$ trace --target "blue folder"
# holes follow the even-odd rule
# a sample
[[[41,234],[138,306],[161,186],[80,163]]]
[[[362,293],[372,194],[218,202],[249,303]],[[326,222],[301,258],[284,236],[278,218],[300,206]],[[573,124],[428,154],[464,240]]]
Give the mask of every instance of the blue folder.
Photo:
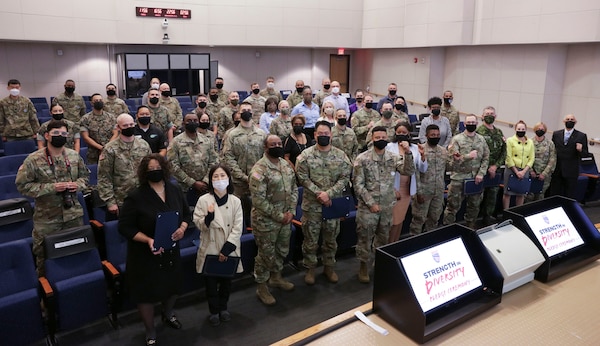
[[[206,255],[203,268],[202,273],[207,276],[211,276],[229,278],[233,278],[237,271],[238,266],[240,261],[240,257],[228,256],[226,261],[220,262],[218,255]]]
[[[514,174],[510,174],[506,188],[506,190],[517,194],[525,194],[530,190],[531,182],[531,178],[528,178],[520,179]]]
[[[537,179],[531,179],[531,185],[529,191],[529,193],[535,194],[539,194],[542,193],[544,184],[544,182],[545,181]]]
[[[179,212],[175,211],[166,212],[158,213],[156,218],[156,222],[154,240],[154,247],[158,250],[161,246],[164,250],[168,250],[176,246],[176,242],[171,239],[171,236],[174,232],[179,226]]]
[[[475,183],[475,179],[465,179],[464,182],[464,194],[467,195],[471,195],[478,194],[482,192],[484,187],[483,182],[478,184]]]
[[[354,199],[350,196],[345,196],[337,198],[331,199],[332,203],[330,207],[322,206],[322,218],[325,220],[334,219],[344,217],[348,217],[350,212],[354,206]]]

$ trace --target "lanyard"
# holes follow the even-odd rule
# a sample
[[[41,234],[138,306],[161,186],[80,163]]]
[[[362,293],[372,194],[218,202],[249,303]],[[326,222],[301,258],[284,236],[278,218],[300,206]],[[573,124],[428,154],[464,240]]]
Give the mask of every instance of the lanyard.
[[[58,183],[58,179],[56,176],[55,168],[53,159],[49,152],[48,148],[45,150],[47,162],[48,163],[51,170],[55,177],[55,179]],[[69,177],[72,182],[71,169],[70,161],[68,158],[64,150],[63,149],[62,155],[65,161],[66,166]]]

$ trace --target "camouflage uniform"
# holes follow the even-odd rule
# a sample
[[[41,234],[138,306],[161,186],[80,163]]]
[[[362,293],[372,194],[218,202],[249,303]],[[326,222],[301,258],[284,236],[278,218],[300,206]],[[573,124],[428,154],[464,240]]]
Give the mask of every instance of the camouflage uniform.
[[[212,131],[214,127],[217,123],[216,121],[216,117],[206,108],[202,109],[198,107],[194,108],[194,112],[198,117],[198,119],[200,119],[202,115],[206,114],[209,118],[209,121],[210,125],[208,131]]]
[[[467,136],[466,131],[453,137],[448,148],[448,169],[452,172],[450,177],[451,181],[448,188],[448,194],[446,210],[445,209],[443,224],[447,225],[455,222],[456,218],[456,214],[460,208],[463,200],[466,196],[467,202],[467,206],[465,214],[465,220],[469,226],[473,226],[478,215],[482,198],[482,194],[464,195],[464,180],[478,176],[484,177],[488,169],[489,157],[489,150],[484,137],[476,133],[471,137]],[[473,150],[477,150],[477,158],[471,159],[468,155]],[[463,156],[459,160],[455,160],[453,155],[458,152]]]
[[[68,132],[67,141],[65,146],[70,149],[74,149],[74,145],[75,139],[80,139],[80,133],[79,124],[74,123],[70,120],[62,119],[67,124],[68,128]],[[37,140],[45,143],[45,138],[44,136],[47,131],[47,127],[50,120],[41,125],[38,131],[37,136]]]
[[[88,186],[89,171],[78,153],[65,147],[63,155],[53,157],[54,172],[48,162],[45,149],[41,149],[29,155],[24,161],[17,174],[15,183],[19,192],[24,195],[34,198],[35,210],[33,218],[34,228],[32,233],[33,243],[33,251],[36,256],[36,260],[39,276],[44,274],[44,262],[43,239],[45,235],[69,228],[83,225],[83,209],[76,197],[73,198],[74,205],[70,208],[63,208],[63,194],[55,192],[54,183],[59,182],[77,182],[79,192]],[[69,160],[70,168],[67,168],[65,157]]]
[[[115,205],[121,207],[126,196],[131,191],[138,186],[137,170],[142,158],[152,153],[147,141],[139,138],[133,137],[133,142],[125,142],[119,138],[105,145],[104,149],[98,163],[98,190],[100,198],[106,203],[107,207]]]
[[[81,121],[82,116],[86,114],[86,106],[82,96],[74,92],[71,98],[64,93],[61,93],[52,100],[52,105],[60,104],[64,111],[64,115],[65,119],[78,123]]]
[[[292,109],[297,105],[303,102],[303,98],[302,94],[297,92],[298,91],[295,91],[287,97],[286,100],[288,103],[290,107],[290,109]]]
[[[166,136],[169,131],[174,125],[175,121],[173,117],[168,110],[168,109],[162,106],[154,107],[148,105],[148,109],[150,110],[151,114],[151,123],[156,126],[159,130],[163,132]]]
[[[212,102],[210,99],[207,101],[206,112],[210,118],[211,124],[211,128],[215,126],[217,123],[220,112],[225,106],[225,103],[218,100],[216,102]]]
[[[356,257],[362,262],[368,262],[373,249],[388,243],[389,233],[392,223],[392,212],[396,199],[394,189],[395,172],[410,176],[415,173],[415,167],[414,160],[410,151],[404,156],[399,156],[387,150],[381,155],[377,154],[373,148],[357,156],[353,166],[353,185],[358,201],[358,207],[356,216],[357,226],[356,232],[357,236]],[[377,213],[370,212],[370,206],[379,205],[381,211]]]
[[[218,153],[219,149],[218,148],[218,144],[216,136],[212,130],[208,129],[204,132],[202,132],[198,131],[198,135],[203,137],[210,141],[215,152]]]
[[[426,143],[424,146],[425,155],[428,164],[427,171],[423,173],[416,172],[417,191],[417,195],[412,197],[412,221],[410,225],[410,234],[417,234],[429,231],[437,227],[440,216],[443,210],[445,183],[445,176],[448,153],[446,149],[439,145],[433,147]],[[419,203],[417,196],[421,196],[425,199],[423,203]]]
[[[485,125],[481,124],[477,129],[476,132],[484,137],[489,149],[489,163],[488,167],[494,165],[498,168],[504,164],[506,159],[506,145],[502,130],[494,126],[493,130],[488,129]],[[490,216],[494,214],[496,207],[497,197],[499,186],[489,187],[484,189],[482,202],[480,207],[482,216]],[[499,174],[500,172],[495,173]]]
[[[255,97],[251,95],[244,99],[243,102],[247,102],[251,104],[252,106],[252,118],[254,122],[254,123],[259,124],[259,121],[261,116],[265,111],[265,106],[266,98],[265,98],[261,96]]]
[[[450,127],[453,136],[459,133],[459,128],[460,118],[458,110],[453,106],[447,107],[443,104],[441,107],[441,115],[449,119]]]
[[[255,258],[254,275],[257,283],[264,283],[270,278],[270,272],[281,272],[284,260],[288,256],[291,232],[290,224],[283,224],[284,215],[287,211],[295,215],[298,193],[294,169],[284,160],[280,158],[278,164],[274,164],[264,155],[254,166],[249,175],[249,184],[252,201],[252,220],[253,232],[258,249],[258,253]]]
[[[267,87],[259,92],[259,95],[267,99],[270,97],[273,97],[277,99],[277,103],[281,102],[283,99],[280,92],[277,90],[269,90]]]
[[[339,128],[340,127],[336,125],[332,127],[332,132],[331,145],[343,151],[347,156],[352,163],[359,152],[359,148],[357,139],[353,129],[345,126],[343,130]]]
[[[218,89],[218,94],[217,92],[218,98],[218,100],[222,102],[227,105],[229,103],[228,98],[230,92],[224,89]]]
[[[411,122],[409,117],[405,112],[397,110],[394,107],[392,118],[395,122],[395,123],[400,122],[404,122],[410,124],[411,124]]]
[[[544,179],[543,190],[541,194],[529,194],[525,197],[528,202],[543,199],[544,195],[550,184],[552,175],[556,166],[556,162],[557,158],[556,153],[556,149],[553,141],[546,137],[539,143],[534,137],[533,141],[535,148],[535,160],[532,169],[537,175],[541,174],[544,175]]]
[[[395,136],[395,125],[397,124],[397,120],[394,119],[393,115],[392,118],[388,121],[386,121],[383,117],[374,124],[373,128],[378,126],[382,126],[386,128],[386,132],[388,137],[388,139],[390,142],[394,140]],[[372,132],[370,129],[367,134],[366,141],[368,148],[370,148],[373,146],[372,139]]]
[[[109,113],[111,113],[117,116],[124,113],[129,115],[129,109],[125,102],[121,99],[117,97],[113,99],[109,99],[108,97],[104,99],[104,105],[103,110]]]
[[[238,106],[232,108],[231,105],[223,108],[220,112],[217,120],[218,124],[217,123],[218,137],[223,140],[225,132],[230,129],[234,127],[234,123],[232,117],[233,114],[238,111]]]
[[[117,123],[116,118],[113,114],[109,113],[103,111],[101,115],[97,115],[92,112],[85,114],[81,119],[79,128],[81,132],[88,132],[88,136],[102,146],[106,146],[112,137],[113,135],[113,131]],[[87,162],[90,164],[97,164],[101,152],[99,150],[89,145],[87,155]]]
[[[340,223],[339,219],[322,220],[322,205],[317,201],[316,192],[325,191],[331,199],[341,197],[343,189],[348,185],[351,168],[351,164],[344,152],[332,146],[328,152],[320,152],[315,145],[303,151],[296,160],[297,180],[304,187],[303,194],[302,208],[303,214],[301,219],[304,238],[302,246],[304,257],[304,265],[309,268],[314,268],[317,263],[317,254],[319,235],[323,236],[321,248],[323,265],[328,266],[334,266],[337,247],[336,239],[340,230]]]
[[[381,115],[377,111],[373,109],[369,110],[366,107],[352,114],[351,122],[352,128],[356,134],[359,146],[359,151],[366,147],[366,138],[370,130],[368,127],[368,125],[371,121],[375,123],[381,119]]]
[[[8,140],[13,140],[30,139],[35,135],[39,128],[39,122],[37,118],[36,110],[32,102],[27,98],[22,96],[18,96],[17,99],[13,99],[9,96],[8,96],[1,100],[0,101],[0,134]]]
[[[313,102],[319,106],[319,108],[321,108],[324,100],[326,97],[332,95],[332,92],[330,91],[319,90],[315,95],[313,99]]]
[[[161,97],[159,100],[159,104],[167,109],[169,113],[170,118],[174,125],[178,128],[182,128],[183,118],[183,112],[179,102],[176,98],[170,97],[165,99]]]
[[[172,166],[173,177],[178,181],[182,191],[186,192],[191,188],[196,181],[203,181],[208,183],[208,170],[219,161],[216,153],[214,149],[214,142],[210,140],[205,136],[197,132],[196,139],[190,138],[185,132],[174,137],[167,150],[167,157]]]
[[[270,134],[277,135],[283,141],[289,136],[293,129],[291,122],[291,118],[292,117],[288,116],[284,119],[281,115],[274,119],[271,123],[269,130]]]

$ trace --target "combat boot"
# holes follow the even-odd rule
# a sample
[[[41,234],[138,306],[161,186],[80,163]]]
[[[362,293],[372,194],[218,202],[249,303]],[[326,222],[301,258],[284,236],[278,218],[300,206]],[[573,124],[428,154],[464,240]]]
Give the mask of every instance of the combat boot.
[[[333,266],[324,266],[324,270],[323,272],[327,279],[332,283],[337,283],[338,281],[338,276],[335,272]]]
[[[361,261],[359,270],[358,277],[359,282],[364,283],[369,283],[370,281],[370,279],[368,271],[367,263]]]
[[[312,285],[315,283],[314,268],[308,268],[304,278],[305,283],[308,285]]]
[[[282,278],[281,272],[271,272],[270,277],[269,281],[268,279],[268,284],[270,287],[274,287],[279,288],[285,291],[290,291],[294,289],[294,284]]]
[[[260,299],[263,304],[268,305],[274,305],[276,302],[275,298],[272,296],[268,288],[266,283],[259,283],[256,292],[257,297]]]

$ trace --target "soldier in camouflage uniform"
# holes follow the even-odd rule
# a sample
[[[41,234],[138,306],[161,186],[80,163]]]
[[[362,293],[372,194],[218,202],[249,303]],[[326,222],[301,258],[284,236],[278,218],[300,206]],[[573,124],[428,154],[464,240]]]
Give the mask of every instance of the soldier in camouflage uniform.
[[[230,92],[228,100],[228,104],[221,110],[217,119],[218,136],[220,140],[223,140],[225,132],[230,129],[234,127],[232,115],[238,111],[239,107],[238,105],[239,101],[239,94],[236,92]]]
[[[150,147],[146,141],[140,138],[134,137],[134,131],[135,123],[132,117],[128,114],[122,114],[117,117],[117,124],[120,131],[119,137],[106,145],[100,156],[98,164],[98,188],[99,196],[106,205],[108,213],[105,218],[108,220],[117,218],[121,207],[125,198],[129,192],[138,186],[137,171],[139,164],[143,157],[152,153]]]
[[[106,86],[106,90],[107,96],[104,102],[104,108],[103,110],[107,112],[112,114],[117,115],[124,113],[128,113],[130,112],[128,107],[124,101],[116,96],[116,85],[111,83]]]
[[[303,102],[303,93],[305,85],[303,80],[297,80],[295,84],[295,88],[294,92],[287,97],[286,100],[289,104],[291,110],[292,109],[297,105]]]
[[[488,176],[493,179],[496,174],[500,174],[497,170],[500,166],[504,164],[506,159],[506,145],[502,130],[493,125],[496,115],[494,107],[489,106],[484,108],[482,118],[484,123],[478,127],[477,132],[485,138],[490,153],[489,158],[489,165],[487,171]],[[480,207],[484,225],[492,224],[495,220],[492,216],[495,211],[499,186],[485,188],[483,194],[483,199]]]
[[[170,118],[173,122],[176,129],[181,129],[182,125],[183,117],[183,112],[179,102],[176,98],[171,97],[172,93],[169,84],[165,83],[162,83],[159,88],[159,90],[161,93],[159,104],[164,107],[169,111]]]
[[[240,125],[231,130],[224,140],[222,154],[222,161],[231,169],[234,188],[234,193],[242,202],[242,206],[244,213],[244,218],[246,225],[250,226],[250,211],[251,206],[249,184],[248,186],[250,172],[255,163],[262,157],[264,150],[264,140],[267,135],[252,122],[252,108],[249,103],[243,102],[240,107],[241,119]]]
[[[94,108],[91,112],[84,115],[81,119],[79,125],[81,133],[81,137],[85,140],[88,145],[87,160],[88,164],[94,164],[98,163],[99,156],[105,145],[118,136],[118,131],[115,127],[116,123],[117,123],[115,115],[103,111],[103,105],[102,96],[99,94],[95,94],[90,98]]]
[[[323,88],[316,93],[313,99],[313,102],[319,106],[319,108],[321,108],[323,104],[324,99],[332,94],[331,87],[331,81],[329,77],[325,77],[324,79],[323,77],[322,84]]]
[[[20,95],[21,83],[15,79],[10,79],[7,88],[11,94],[0,101],[0,132],[3,141],[23,140],[35,138],[40,125],[37,116],[36,110],[30,99]]]
[[[252,109],[253,121],[255,124],[259,124],[260,116],[265,112],[265,108],[266,98],[260,95],[260,88],[258,83],[251,83],[251,89],[252,93],[242,102],[247,102],[252,105]]]
[[[393,139],[395,135],[395,126],[399,123],[398,120],[399,119],[393,112],[391,103],[387,102],[382,105],[381,112],[382,115],[380,119],[374,123],[373,128],[380,126],[386,128],[388,137]],[[368,148],[372,148],[372,131],[369,131],[367,135],[366,142]],[[410,122],[406,122],[407,124]]]
[[[218,97],[218,89],[215,87],[211,87],[209,91],[208,99],[206,108],[206,112],[211,116],[211,122],[214,127],[217,127],[218,118],[221,110],[226,106],[224,102],[220,101]]]
[[[218,90],[218,99],[222,102],[226,104],[228,104],[229,100],[228,99],[230,93],[227,90],[223,89],[224,83],[224,81],[222,77],[216,77],[215,80],[215,85]]]
[[[444,216],[443,225],[453,224],[456,220],[456,214],[460,208],[463,200],[466,196],[467,202],[467,206],[464,218],[468,227],[475,228],[475,222],[478,215],[482,197],[482,193],[465,196],[464,192],[464,179],[475,179],[476,184],[481,184],[488,168],[489,158],[489,149],[484,137],[476,133],[477,117],[473,115],[468,115],[465,120],[465,131],[453,137],[448,148],[448,169],[452,172],[450,177],[451,181],[448,188],[448,193],[447,204]]]
[[[216,136],[212,130],[211,132],[211,124],[210,120],[209,115],[205,113],[201,115],[196,114],[199,119],[198,135],[202,136],[212,143],[212,146],[215,152],[218,153],[218,144]]]
[[[346,115],[346,111],[342,109],[338,109],[335,114],[336,118],[336,125],[332,129],[332,135],[331,144],[335,147],[341,150],[346,154],[350,161],[350,162],[354,162],[354,160],[359,153],[358,148],[359,148],[357,139],[356,135],[352,129],[346,126],[347,120]]]
[[[344,188],[348,185],[351,168],[351,164],[345,153],[331,145],[331,131],[330,124],[326,121],[318,121],[315,125],[315,134],[317,138],[317,144],[304,150],[298,157],[296,161],[297,180],[303,187],[303,195],[302,208],[303,214],[301,219],[304,238],[302,246],[304,258],[303,262],[307,270],[304,280],[306,284],[313,285],[315,281],[314,271],[317,264],[318,236],[322,237],[321,249],[325,275],[330,282],[335,283],[339,280],[334,270],[337,247],[336,239],[340,230],[340,219],[322,220],[322,206],[331,206],[332,199],[340,197]]]
[[[174,131],[176,127],[174,118],[166,108],[160,105],[160,92],[156,89],[150,89],[148,93],[148,108],[151,113],[151,123],[157,127],[161,131],[166,135],[168,142],[172,140],[174,135]]]
[[[79,152],[80,148],[80,133],[79,124],[71,122],[71,121],[64,119],[64,111],[62,107],[58,104],[52,106],[50,110],[51,115],[54,120],[61,120],[65,122],[67,126],[68,130],[67,140],[65,146],[65,147]],[[46,145],[45,135],[47,131],[47,127],[51,120],[50,120],[40,125],[37,136],[38,149],[43,149]]]
[[[266,78],[266,88],[260,91],[260,95],[267,99],[270,97],[273,97],[277,99],[277,103],[278,103],[284,100],[283,99],[279,90],[274,89],[275,85],[274,81],[274,77],[270,76]]]
[[[36,257],[38,275],[44,276],[44,253],[42,244],[44,236],[61,230],[83,225],[83,209],[75,195],[76,191],[82,191],[88,185],[89,172],[85,164],[77,152],[63,147],[66,140],[66,134],[69,130],[64,121],[52,120],[48,126],[48,131],[45,135],[45,139],[48,143],[47,149],[41,149],[29,155],[24,161],[17,174],[15,183],[21,194],[34,198],[35,204],[35,210],[33,219],[34,227],[32,234],[33,242],[33,251]],[[72,203],[66,203],[63,195],[72,193]]]
[[[167,150],[167,157],[172,166],[173,175],[178,182],[183,192],[195,192],[197,198],[207,192],[208,184],[208,179],[207,175],[210,168],[219,162],[217,155],[214,149],[214,142],[208,139],[205,135],[201,135],[197,130],[199,125],[199,121],[195,112],[185,115],[184,122],[185,131],[174,138]],[[208,116],[204,113],[205,121]]]
[[[200,120],[205,113],[209,119],[209,124],[208,131],[212,132],[216,137],[216,118],[212,112],[208,110],[208,100],[207,96],[201,93],[197,96],[196,103],[197,106],[194,111]]]
[[[374,124],[381,119],[380,113],[373,109],[376,105],[373,101],[373,97],[370,95],[365,95],[365,107],[358,111],[353,114],[351,120],[352,128],[356,134],[359,146],[359,151],[363,151],[366,150],[366,138],[371,128],[373,128]]]
[[[459,133],[459,127],[460,119],[459,112],[452,104],[453,98],[453,94],[451,90],[446,90],[443,95],[443,103],[441,109],[441,115],[448,118],[453,136]]]
[[[289,291],[295,287],[292,283],[282,278],[281,272],[284,261],[289,252],[291,231],[290,225],[295,213],[298,195],[295,172],[283,158],[284,151],[281,139],[275,135],[268,135],[265,140],[264,155],[253,167],[249,175],[249,184],[252,201],[252,218],[253,232],[258,249],[255,259],[254,276],[258,285],[256,293],[260,300],[267,305],[273,305],[276,301],[269,291],[267,285]]]
[[[412,124],[411,123],[410,119],[407,113],[405,113],[406,106],[405,101],[402,97],[397,97],[394,104],[393,114],[392,118],[395,118],[398,123],[403,122],[408,124]]]
[[[290,105],[286,100],[279,102],[278,108],[280,112],[278,117],[275,118],[271,123],[269,130],[270,134],[278,135],[282,141],[286,139],[292,131],[291,117],[290,116],[291,110]]]
[[[52,105],[59,104],[63,107],[65,115],[65,119],[78,123],[81,121],[82,116],[86,114],[86,106],[82,96],[76,93],[75,92],[75,82],[70,79],[65,82],[64,87],[64,93],[61,93],[55,97],[52,101]]]
[[[530,178],[535,179],[544,180],[542,193],[529,193],[526,197],[527,202],[543,199],[546,191],[550,184],[552,175],[556,166],[556,162],[557,158],[555,145],[551,138],[546,138],[547,127],[542,121],[534,126],[534,131],[537,135],[534,137],[535,155],[535,159],[534,164],[530,173]]]
[[[448,155],[447,150],[438,144],[440,140],[440,134],[439,127],[434,124],[430,124],[426,129],[427,144],[423,146],[428,165],[426,173],[416,172],[417,188],[417,194],[412,197],[412,221],[410,225],[410,233],[416,235],[437,228],[440,217],[443,211],[446,166]]]
[[[395,178],[395,172],[410,176],[415,173],[415,167],[414,160],[410,151],[404,156],[397,155],[385,149],[388,143],[387,129],[382,126],[377,126],[372,129],[373,147],[359,155],[353,163],[353,185],[358,201],[358,206],[356,218],[357,224],[357,238],[356,255],[360,262],[358,276],[359,282],[366,283],[370,281],[367,265],[372,253],[372,249],[387,244],[390,229],[392,225],[392,207],[395,203],[396,197],[393,187]]]

